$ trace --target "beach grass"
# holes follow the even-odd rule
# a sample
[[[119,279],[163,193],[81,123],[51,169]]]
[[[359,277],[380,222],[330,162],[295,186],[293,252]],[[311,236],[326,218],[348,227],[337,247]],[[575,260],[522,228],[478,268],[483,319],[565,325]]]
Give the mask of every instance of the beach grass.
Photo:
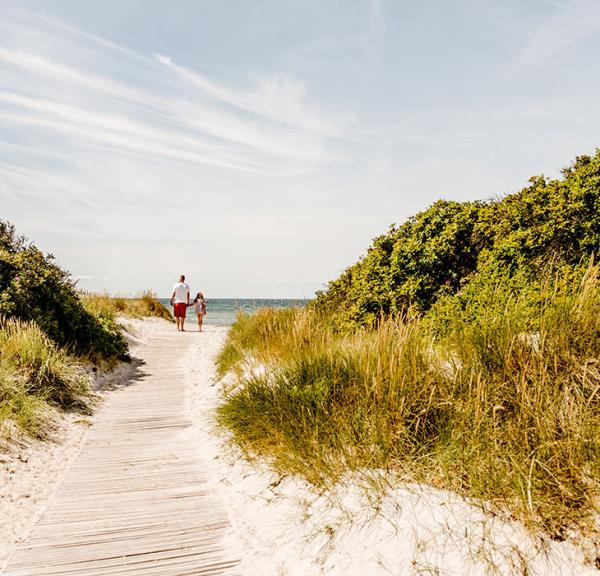
[[[5,438],[16,430],[34,437],[44,438],[51,427],[58,410],[73,410],[87,414],[91,413],[93,406],[93,396],[90,389],[90,380],[84,365],[92,363],[110,369],[123,355],[108,357],[94,352],[76,353],[74,347],[60,346],[43,331],[36,322],[0,316],[0,436]],[[122,337],[117,317],[122,316],[137,318],[152,316],[171,320],[171,314],[155,297],[150,291],[144,291],[134,298],[114,298],[104,294],[83,294],[79,296],[84,309],[103,327],[94,336],[117,340]],[[100,349],[107,349],[110,343],[100,343]]]
[[[217,361],[220,376],[231,374],[223,403],[218,410],[218,420],[248,454],[267,457],[279,470],[299,474],[321,487],[336,482],[349,471],[382,470],[401,480],[421,482],[456,492],[512,514],[560,539],[567,528],[585,525],[597,509],[600,484],[600,292],[597,266],[591,265],[578,271],[548,276],[519,291],[499,281],[479,288],[479,296],[458,307],[455,299],[441,300],[426,316],[383,319],[377,327],[343,331],[323,313],[313,307],[285,311],[266,310],[238,318]]]
[[[144,290],[134,297],[129,297],[111,296],[105,293],[98,293],[84,292],[80,294],[85,308],[97,317],[109,318],[113,319],[118,316],[124,316],[133,318],[156,317],[172,321],[172,316],[169,310],[159,301],[154,293],[149,290]]]
[[[92,402],[89,378],[82,364],[58,346],[32,322],[26,322],[15,319],[0,318],[0,435],[6,435],[14,426],[32,436],[43,437],[52,419],[53,407],[87,413],[91,412]]]

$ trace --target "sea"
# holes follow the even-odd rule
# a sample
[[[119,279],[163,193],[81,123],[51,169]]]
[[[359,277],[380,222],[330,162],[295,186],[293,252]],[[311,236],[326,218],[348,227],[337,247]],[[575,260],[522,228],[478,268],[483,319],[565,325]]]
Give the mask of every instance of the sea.
[[[233,324],[239,310],[250,314],[262,308],[282,308],[301,307],[306,305],[310,301],[303,299],[230,299],[206,298],[207,312],[204,318],[204,323],[208,325],[227,327]],[[192,306],[187,308],[187,320],[197,320]],[[167,308],[171,309],[168,297],[159,299]]]

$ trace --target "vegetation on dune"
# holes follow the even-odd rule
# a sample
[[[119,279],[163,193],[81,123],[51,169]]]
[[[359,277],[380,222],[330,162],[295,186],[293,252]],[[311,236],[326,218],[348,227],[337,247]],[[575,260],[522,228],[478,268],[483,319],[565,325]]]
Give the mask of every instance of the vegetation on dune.
[[[69,273],[61,269],[56,263],[52,255],[45,255],[31,243],[16,234],[14,226],[0,220],[0,315],[35,322],[57,345],[67,347],[78,355],[85,355],[94,360],[128,357],[126,343],[116,323],[103,317],[96,317],[84,308]]]
[[[336,481],[349,470],[383,469],[405,480],[424,482],[506,507],[522,518],[560,537],[566,528],[585,523],[598,508],[600,482],[600,283],[592,256],[600,248],[600,156],[580,157],[559,182],[536,178],[520,193],[492,203],[440,203],[374,242],[366,256],[321,294],[315,303],[302,310],[264,310],[252,316],[239,316],[217,361],[219,373],[233,375],[217,417],[233,433],[234,440],[249,453],[267,456],[279,469],[300,474],[318,485]]]
[[[112,321],[118,316],[123,316],[135,318],[154,317],[160,318],[171,321],[173,319],[170,311],[159,301],[154,293],[150,291],[144,291],[134,298],[122,297],[114,297],[104,294],[86,292],[80,294],[83,305],[85,309],[96,317],[102,319],[106,318]]]
[[[544,268],[548,260],[571,265],[586,261],[600,247],[600,150],[594,157],[580,156],[571,167],[563,169],[563,179],[549,180],[541,176],[530,178],[530,184],[520,192],[495,201],[467,203],[439,201],[398,227],[392,227],[388,233],[376,238],[364,257],[329,284],[327,290],[318,295],[315,305],[334,314],[338,325],[352,328],[357,325],[375,325],[383,315],[403,313],[408,309],[417,312],[426,312],[441,297],[454,294],[477,276],[511,275],[526,269],[534,276],[539,268]]]
[[[59,348],[35,323],[11,319],[0,318],[0,436],[10,432],[7,423],[15,423],[21,430],[42,438],[51,419],[52,407],[59,407],[89,413],[91,406],[91,398],[88,375],[81,364],[64,350]]]
[[[100,363],[109,367],[118,360],[128,360],[127,345],[118,322],[118,316],[171,318],[169,311],[149,292],[144,292],[135,298],[112,298],[106,295],[81,294],[68,273],[60,268],[51,255],[45,255],[26,239],[17,235],[13,225],[0,220],[0,438],[11,434],[14,427],[33,436],[43,437],[51,423],[57,408],[89,413],[92,404],[89,378],[82,363]]]

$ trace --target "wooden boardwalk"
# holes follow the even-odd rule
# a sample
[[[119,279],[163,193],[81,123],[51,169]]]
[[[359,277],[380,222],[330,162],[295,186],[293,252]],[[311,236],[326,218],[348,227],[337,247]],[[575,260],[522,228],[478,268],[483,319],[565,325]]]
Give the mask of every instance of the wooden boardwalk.
[[[19,544],[3,573],[8,576],[84,576],[135,575],[152,576],[237,575],[235,557],[224,547],[223,538],[228,528],[227,518],[216,497],[206,490],[206,469],[199,455],[188,440],[191,434],[191,423],[185,411],[185,384],[181,358],[193,334],[178,334],[173,330],[172,334],[163,332],[150,341],[143,351],[144,361],[139,374],[129,385],[112,393],[99,412],[80,454],[25,543]]]

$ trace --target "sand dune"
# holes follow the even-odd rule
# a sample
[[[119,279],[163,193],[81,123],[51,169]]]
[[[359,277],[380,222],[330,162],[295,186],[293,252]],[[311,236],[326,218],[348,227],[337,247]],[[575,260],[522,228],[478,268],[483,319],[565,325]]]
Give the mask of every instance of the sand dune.
[[[211,464],[211,483],[226,507],[232,525],[231,538],[233,544],[241,549],[242,565],[245,575],[290,576],[441,575],[500,575],[579,576],[600,574],[590,563],[597,553],[592,546],[587,551],[588,563],[583,550],[569,543],[533,537],[520,524],[486,514],[480,508],[451,493],[419,485],[398,484],[390,477],[375,471],[349,477],[332,492],[320,494],[300,478],[278,476],[263,463],[249,462],[227,443],[227,437],[217,430],[214,423],[214,409],[219,401],[222,384],[214,380],[214,358],[226,336],[226,330],[209,328],[210,332],[201,334],[187,355],[189,407],[196,426],[198,447]],[[370,481],[387,486],[376,493],[369,488]]]
[[[219,401],[222,384],[214,379],[214,358],[226,335],[226,329],[207,326],[205,332],[177,334],[172,325],[160,320],[128,321],[133,355],[142,358],[156,352],[156,341],[170,349],[179,341],[183,350],[169,378],[181,378],[181,385],[172,388],[173,402],[181,404],[186,425],[178,441],[187,454],[201,463],[202,488],[210,497],[211,504],[224,512],[226,519],[218,536],[223,556],[242,559],[235,572],[255,576],[434,574],[449,575],[488,574],[590,575],[599,573],[585,562],[585,553],[573,544],[532,537],[520,524],[488,515],[481,508],[449,493],[417,485],[396,485],[390,477],[372,471],[370,480],[387,483],[386,488],[376,491],[366,489],[365,474],[354,474],[328,494],[320,494],[300,478],[278,476],[263,463],[246,461],[239,452],[228,444],[226,435],[216,430],[213,411]],[[75,416],[64,419],[57,432],[54,443],[30,443],[4,456],[0,473],[0,563],[13,551],[12,563],[34,537],[40,542],[45,514],[62,498],[69,473],[89,450],[89,439],[101,425],[107,430],[101,411],[89,421],[77,422]],[[116,372],[104,381],[103,395],[109,399],[128,381],[128,370]],[[162,373],[170,359],[168,354],[161,356],[162,366],[153,361],[147,369]],[[179,575],[177,566],[162,573],[158,556],[154,573]],[[143,395],[131,395],[136,402],[143,402]],[[24,574],[9,568],[3,574]],[[78,554],[87,554],[86,547],[80,545]],[[169,452],[180,450],[171,442]],[[159,387],[170,385],[167,377]],[[120,542],[134,548],[134,542]],[[169,542],[177,547],[177,537]],[[132,388],[145,382],[132,382]],[[156,507],[165,505],[155,499]]]

